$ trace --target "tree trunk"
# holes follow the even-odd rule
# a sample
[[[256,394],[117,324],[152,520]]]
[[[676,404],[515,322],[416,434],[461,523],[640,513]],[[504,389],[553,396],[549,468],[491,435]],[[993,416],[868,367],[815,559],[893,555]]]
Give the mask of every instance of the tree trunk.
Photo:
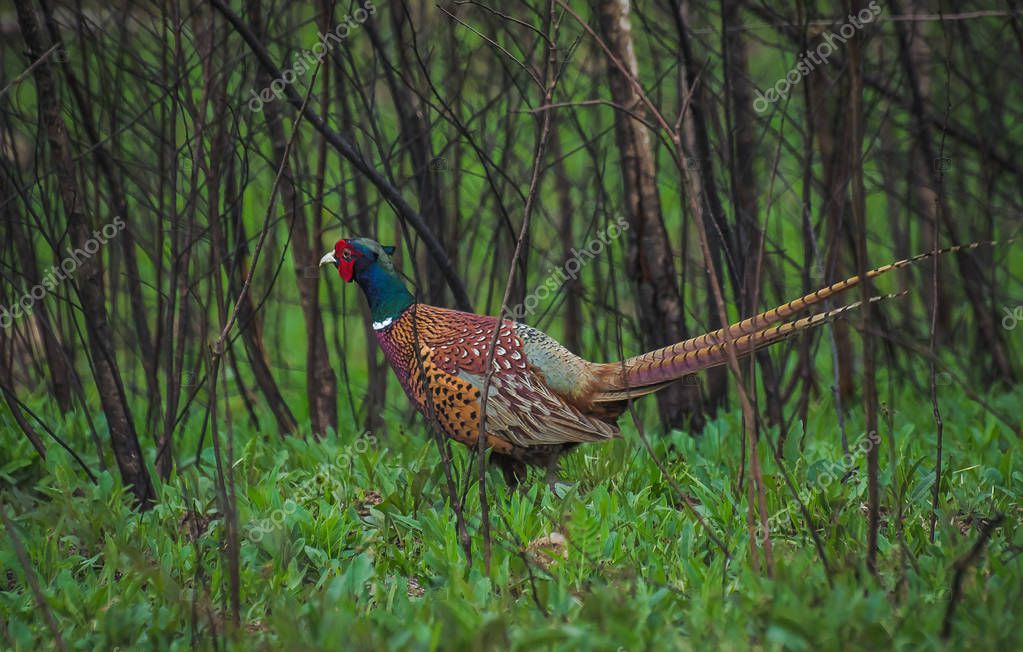
[[[113,450],[124,485],[129,485],[139,507],[145,511],[153,505],[155,494],[138,440],[117,363],[105,305],[102,270],[98,256],[84,256],[76,277],[76,285],[82,308],[93,374],[108,425]],[[36,82],[41,122],[45,127],[73,247],[87,251],[85,244],[93,238],[83,207],[81,190],[78,186],[68,137],[57,96],[56,84],[48,61],[42,57],[50,47],[39,29],[36,17],[27,0],[15,0],[20,28],[32,60],[37,62],[32,71]]]
[[[656,349],[684,339],[682,300],[676,282],[677,278],[674,260],[663,219],[656,181],[656,172],[650,134],[642,123],[622,111],[615,113],[616,140],[619,150],[624,181],[624,202],[626,215],[631,227],[627,271],[636,286],[636,308],[647,349]],[[599,3],[600,24],[609,50],[638,79],[638,64],[635,54],[629,15],[629,0],[605,0]],[[699,407],[699,393],[692,384],[674,384],[657,394],[660,416],[668,428],[683,427],[688,420],[697,428],[703,423]],[[612,98],[617,105],[639,115],[645,114],[640,99],[628,78],[609,62],[608,67],[609,82]]]

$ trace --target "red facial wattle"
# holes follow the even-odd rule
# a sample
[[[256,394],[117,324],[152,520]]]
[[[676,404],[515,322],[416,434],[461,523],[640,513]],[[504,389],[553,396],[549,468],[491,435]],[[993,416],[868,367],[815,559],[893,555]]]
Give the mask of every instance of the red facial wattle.
[[[354,277],[354,269],[356,258],[361,254],[345,240],[339,240],[335,246],[334,255],[338,265],[338,272],[340,277],[346,282],[351,282]]]

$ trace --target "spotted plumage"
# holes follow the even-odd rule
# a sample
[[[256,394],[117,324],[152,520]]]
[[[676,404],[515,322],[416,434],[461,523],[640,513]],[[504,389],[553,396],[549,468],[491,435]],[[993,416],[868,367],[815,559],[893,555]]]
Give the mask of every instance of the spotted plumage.
[[[592,363],[579,357],[542,332],[524,324],[449,309],[416,303],[394,269],[389,257],[395,250],[364,238],[340,240],[320,263],[336,265],[342,279],[359,283],[369,303],[376,337],[407,395],[419,411],[448,437],[472,447],[477,444],[480,431],[482,392],[486,383],[488,352],[497,331],[487,403],[486,446],[511,483],[524,476],[525,464],[544,467],[553,475],[559,456],[580,443],[603,441],[620,435],[616,422],[631,399],[654,392],[691,373],[726,362],[729,342],[740,356],[838,316],[857,307],[857,303],[788,322],[782,321],[859,284],[859,277],[848,279],[717,331],[615,363]],[[935,254],[929,253],[873,270],[866,275],[871,278]],[[962,249],[957,246],[938,253]]]
[[[585,415],[573,401],[569,379],[562,371],[574,365],[581,373],[589,364],[537,330],[505,320],[500,329],[494,351],[488,403],[488,447],[507,459],[498,460],[511,474],[523,472],[517,463],[538,463],[536,454],[542,450],[546,457],[576,443],[604,440],[619,434],[615,424]],[[478,440],[481,412],[481,393],[485,384],[487,350],[493,340],[496,318],[414,303],[387,326],[376,331],[377,339],[410,400],[424,416],[434,421],[448,437],[472,447]]]

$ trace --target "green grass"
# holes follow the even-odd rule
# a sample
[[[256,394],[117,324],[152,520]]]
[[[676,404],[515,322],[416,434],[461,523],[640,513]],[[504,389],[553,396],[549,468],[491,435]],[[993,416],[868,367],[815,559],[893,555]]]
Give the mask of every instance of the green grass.
[[[739,490],[740,432],[737,414],[725,414],[698,439],[679,432],[650,439],[678,485],[699,500],[702,514],[732,556],[727,560],[675,494],[630,428],[622,441],[580,448],[565,460],[562,474],[569,487],[559,498],[537,479],[524,490],[508,495],[492,473],[494,549],[490,576],[480,563],[479,506],[475,487],[469,491],[465,510],[473,536],[473,565],[467,565],[456,535],[454,514],[446,504],[439,456],[418,417],[409,422],[391,416],[387,430],[359,438],[354,427],[323,443],[239,430],[235,436],[235,464],[241,543],[241,632],[226,637],[231,649],[561,649],[568,650],[937,648],[955,564],[978,539],[981,517],[1006,515],[982,554],[965,572],[949,648],[1022,649],[1023,635],[1017,625],[1023,593],[1023,484],[1017,435],[949,386],[941,392],[945,426],[945,470],[935,543],[928,536],[935,439],[929,404],[913,391],[898,396],[892,432],[881,431],[883,517],[877,578],[863,566],[867,534],[865,460],[856,454],[846,479],[834,409],[826,402],[814,404],[806,431],[789,433],[785,466],[812,515],[832,570],[831,584],[777,465],[763,458],[775,556],[775,577],[752,570],[745,524],[745,491]],[[228,616],[226,567],[221,550],[225,526],[215,507],[212,448],[205,448],[200,466],[191,465],[199,429],[189,428],[190,441],[179,442],[183,469],[161,489],[158,507],[141,516],[128,509],[125,492],[108,472],[91,486],[55,445],[43,463],[8,421],[0,422],[0,475],[6,504],[65,642],[74,649],[211,649],[214,629],[222,637]],[[48,649],[53,641],[7,535],[0,544],[0,647],[22,650]],[[565,536],[566,548],[544,555],[528,545],[555,531]],[[1018,416],[1022,392],[987,397],[1004,411]],[[84,450],[87,440],[71,418],[61,433]],[[199,537],[190,537],[189,505],[202,515]],[[849,415],[850,440],[863,437],[856,411]],[[455,467],[461,478],[466,473],[467,453],[458,447]],[[840,477],[824,486],[827,471]]]

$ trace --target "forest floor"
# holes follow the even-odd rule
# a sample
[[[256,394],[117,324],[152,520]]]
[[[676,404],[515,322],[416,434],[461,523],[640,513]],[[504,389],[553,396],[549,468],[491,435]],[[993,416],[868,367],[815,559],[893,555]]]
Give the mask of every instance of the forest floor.
[[[536,477],[523,489],[508,494],[495,471],[488,476],[493,542],[489,576],[484,570],[476,485],[465,494],[465,514],[472,542],[471,565],[460,545],[440,457],[420,418],[388,417],[386,432],[368,433],[349,428],[323,442],[256,432],[236,422],[233,453],[240,542],[240,628],[233,629],[224,522],[215,504],[215,461],[209,435],[195,464],[200,427],[187,428],[191,440],[177,442],[182,469],[158,488],[159,504],[143,516],[135,513],[109,470],[93,486],[69,456],[53,444],[46,462],[39,459],[5,414],[0,417],[0,474],[6,511],[49,609],[40,609],[11,535],[0,536],[0,647],[20,651],[53,648],[47,610],[68,649],[475,649],[649,650],[654,649],[1023,649],[1023,476],[1020,441],[1013,431],[952,387],[942,387],[943,474],[933,543],[929,537],[936,439],[930,404],[919,391],[900,393],[879,440],[882,507],[877,574],[866,570],[867,490],[862,420],[853,409],[845,422],[851,453],[844,457],[834,407],[826,400],[813,405],[806,431],[791,432],[784,443],[784,472],[762,445],[773,554],[773,577],[750,560],[745,487],[739,487],[742,446],[738,413],[725,413],[696,438],[680,432],[649,439],[672,479],[665,478],[630,425],[619,442],[581,447],[565,458],[557,493]],[[83,418],[72,416],[57,431],[79,450],[92,450]],[[1023,389],[986,396],[993,407],[1020,420]],[[696,499],[699,513],[728,551],[727,557],[675,491],[677,486]],[[466,450],[455,450],[456,483],[475,476]],[[827,559],[823,561],[799,503],[803,502]]]

